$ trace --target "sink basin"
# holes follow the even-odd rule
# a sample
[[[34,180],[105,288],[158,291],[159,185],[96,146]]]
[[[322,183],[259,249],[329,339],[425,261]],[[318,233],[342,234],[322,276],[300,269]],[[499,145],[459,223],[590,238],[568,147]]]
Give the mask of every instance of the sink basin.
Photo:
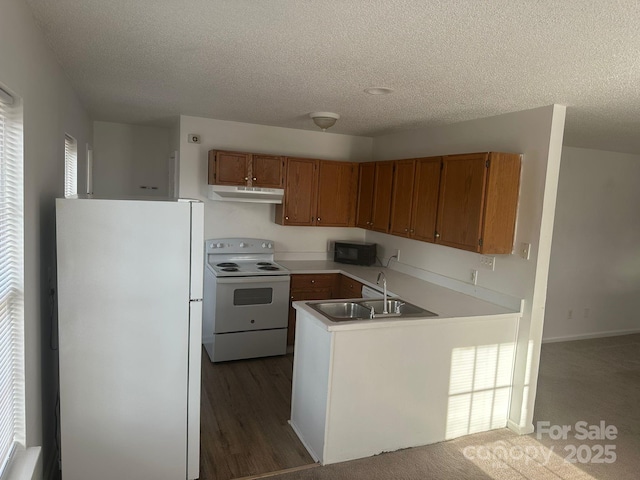
[[[343,321],[359,319],[370,319],[370,308],[368,309],[364,307],[359,303],[353,302],[326,302],[322,303],[309,304],[310,307],[323,314],[333,321]]]
[[[374,309],[374,317],[382,315],[397,316],[405,317],[410,316],[418,316],[423,317],[436,316],[438,315],[434,313],[417,306],[404,301],[395,299],[391,300],[387,300],[387,314],[383,314],[384,308],[384,299],[368,300],[360,303],[370,311],[372,306]]]
[[[391,300],[387,300],[388,314],[383,313],[383,299],[365,299],[358,301],[345,301],[313,303],[308,303],[308,306],[322,314],[330,320],[334,322],[377,319],[391,317],[395,318],[416,317],[425,317],[436,316],[438,315],[415,305],[397,299]],[[370,314],[373,307],[373,316]]]

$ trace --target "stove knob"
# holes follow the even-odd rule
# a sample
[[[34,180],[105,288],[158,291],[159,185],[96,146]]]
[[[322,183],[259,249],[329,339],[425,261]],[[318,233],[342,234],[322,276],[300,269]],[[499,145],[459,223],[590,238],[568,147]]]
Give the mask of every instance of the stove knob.
[[[216,244],[212,242],[209,244],[209,248],[214,249],[212,248],[216,248]]]
[[[267,246],[270,250],[272,247],[273,247],[271,243],[268,243]]]
[[[267,248],[267,243],[265,242],[262,243],[262,248]]]
[[[244,248],[248,245],[246,243],[242,242],[239,245],[240,248]]]
[[[217,243],[216,248],[223,248],[224,246],[224,244],[222,243]]]

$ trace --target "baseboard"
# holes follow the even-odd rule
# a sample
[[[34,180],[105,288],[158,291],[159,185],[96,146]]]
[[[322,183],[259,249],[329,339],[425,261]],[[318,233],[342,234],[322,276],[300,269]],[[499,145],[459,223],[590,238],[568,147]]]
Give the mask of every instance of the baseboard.
[[[315,454],[315,452],[310,447],[305,440],[294,423],[290,420],[288,422],[305,448],[311,456],[314,461],[315,462],[319,462],[319,456]]]
[[[553,343],[571,341],[592,339],[597,338],[601,338],[634,334],[640,333],[640,329],[632,329],[628,330],[617,330],[591,333],[583,334],[571,335],[556,337],[543,338],[541,343]]]
[[[535,430],[533,424],[530,424],[523,427],[514,422],[508,419],[507,424],[507,428],[515,433],[519,435],[526,435],[534,432]]]

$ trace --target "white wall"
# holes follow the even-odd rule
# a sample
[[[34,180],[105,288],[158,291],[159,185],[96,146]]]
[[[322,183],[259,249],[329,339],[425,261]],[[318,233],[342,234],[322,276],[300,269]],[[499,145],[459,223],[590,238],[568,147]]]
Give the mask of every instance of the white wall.
[[[366,137],[360,137],[249,124],[186,116],[180,117],[180,196],[203,199],[205,203],[205,238],[218,238],[244,236],[275,240],[277,258],[315,258],[326,257],[328,239],[363,239],[364,230],[352,228],[294,227],[277,225],[274,221],[274,205],[213,201],[206,198],[208,151],[214,149],[297,156],[335,160],[365,161],[371,159],[373,139]],[[200,134],[202,139],[201,145],[187,143],[187,134]]]
[[[640,156],[579,148],[563,147],[547,297],[544,331],[544,341],[575,339],[640,331],[640,219],[637,212],[640,201],[640,190],[637,183],[640,178]]]
[[[64,136],[66,132],[78,140],[78,191],[85,191],[86,144],[92,137],[91,122],[33,20],[31,13],[23,0],[2,0],[0,19],[0,82],[23,99],[24,117],[24,199],[25,293],[26,440],[29,446],[42,445],[45,466],[51,465],[54,457],[54,417],[57,382],[57,353],[50,348],[51,310],[48,294],[50,276],[55,278],[55,236],[54,197],[63,195],[64,161]]]
[[[536,109],[435,128],[394,134],[376,138],[374,142],[374,153],[377,160],[484,151],[499,151],[524,153],[515,245],[525,242],[531,243],[531,258],[527,261],[517,255],[499,255],[497,259],[495,271],[479,270],[478,286],[524,299],[525,307],[519,330],[517,369],[510,419],[513,427],[525,431],[531,430],[544,314],[547,272],[550,253],[557,184],[565,114],[565,107],[549,106]],[[380,244],[386,257],[392,249],[401,249],[401,264],[395,266],[401,270],[411,267],[432,272],[464,282],[469,282],[471,269],[478,268],[480,255],[455,249],[368,231],[366,239]],[[531,367],[527,371],[527,358]]]
[[[94,167],[93,172],[94,194],[101,196],[118,196],[137,195],[166,196],[168,192],[168,169],[171,150],[170,146],[171,134],[170,129],[166,128],[96,121],[94,125],[94,148],[93,157]],[[157,189],[142,189],[141,186],[156,187]]]

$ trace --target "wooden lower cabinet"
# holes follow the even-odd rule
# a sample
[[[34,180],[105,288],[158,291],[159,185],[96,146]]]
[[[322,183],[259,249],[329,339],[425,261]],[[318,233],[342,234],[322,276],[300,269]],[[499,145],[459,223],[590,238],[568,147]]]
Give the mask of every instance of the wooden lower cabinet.
[[[290,286],[290,304],[288,320],[287,345],[293,345],[295,340],[295,332],[296,314],[295,310],[292,306],[292,302],[306,300],[318,300],[348,298],[360,298],[363,284],[358,281],[344,275],[336,273],[330,274],[292,274]]]
[[[339,293],[333,298],[362,298],[362,290],[363,284],[360,282],[349,277],[345,275],[340,275],[339,288]]]
[[[331,274],[292,274],[290,286],[290,304],[288,322],[287,345],[293,345],[295,338],[295,310],[292,306],[292,302],[303,300],[320,300],[333,298],[334,292],[338,292],[339,284],[340,274],[335,273]]]

